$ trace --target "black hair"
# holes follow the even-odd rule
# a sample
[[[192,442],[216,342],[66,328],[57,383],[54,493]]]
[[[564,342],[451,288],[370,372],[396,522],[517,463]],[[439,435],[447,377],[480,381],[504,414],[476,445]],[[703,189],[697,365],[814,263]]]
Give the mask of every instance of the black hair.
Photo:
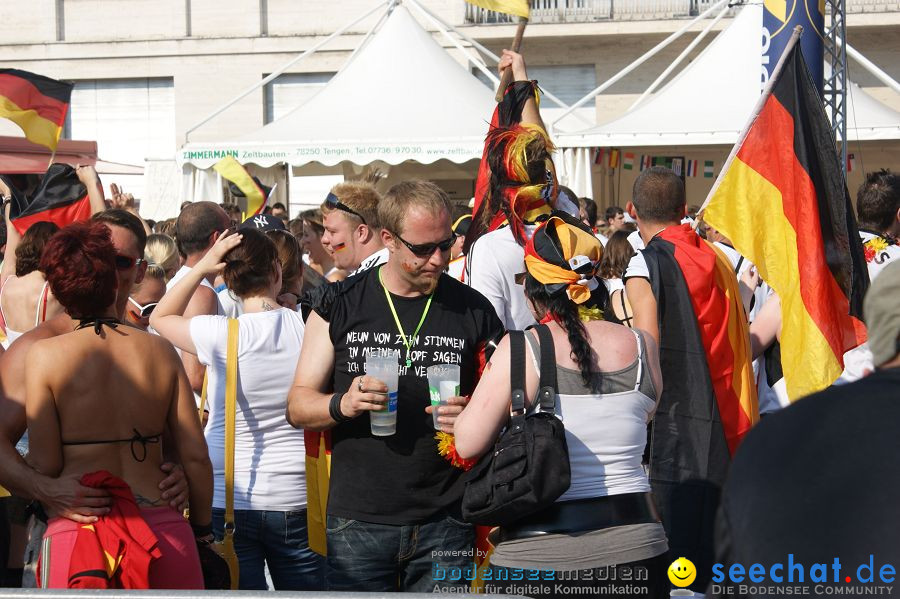
[[[146,246],[147,234],[142,222],[137,216],[123,209],[109,209],[104,211],[96,213],[91,217],[91,220],[120,227],[128,230],[136,237],[138,248],[138,252],[142,256]]]
[[[672,170],[661,166],[655,166],[641,172],[633,186],[632,202],[639,217],[644,221],[661,224],[680,221],[684,215],[686,203],[684,183]]]
[[[900,208],[900,175],[893,174],[888,170],[882,169],[877,172],[868,173],[865,180],[860,186],[857,193],[857,210],[860,226],[881,233],[886,232],[891,226]]]
[[[525,281],[525,294],[533,304],[547,309],[550,314],[557,320],[566,332],[571,348],[571,356],[578,365],[583,383],[595,393],[599,388],[600,378],[596,372],[592,371],[592,366],[594,362],[593,350],[588,341],[586,328],[580,318],[577,304],[570,300],[564,289],[552,295],[548,293],[547,288],[530,274],[526,274]],[[595,291],[585,307],[604,307],[608,302],[605,287],[601,283]]]
[[[175,237],[179,251],[183,256],[187,257],[206,250],[210,243],[212,235],[223,230],[223,221],[227,220],[230,224],[230,219],[221,207],[212,202],[202,201],[200,202],[192,202],[183,208],[177,219],[175,227]]]
[[[621,207],[613,205],[606,208],[604,216],[604,220],[608,222],[609,220],[614,218],[620,214],[624,214],[624,210]]]
[[[593,227],[596,225],[598,208],[596,203],[592,198],[583,197],[578,199],[579,207],[584,210],[588,222],[588,226]]]

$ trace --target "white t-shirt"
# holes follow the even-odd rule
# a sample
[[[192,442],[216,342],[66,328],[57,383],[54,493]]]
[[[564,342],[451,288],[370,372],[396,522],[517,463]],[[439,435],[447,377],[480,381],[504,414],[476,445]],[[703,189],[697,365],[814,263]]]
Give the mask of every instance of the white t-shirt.
[[[285,419],[286,398],[292,384],[304,334],[304,325],[300,313],[280,307],[273,311],[246,313],[239,317],[237,411],[235,429],[235,509],[286,511],[301,509],[306,506],[304,431],[292,427]],[[197,349],[199,361],[208,366],[209,421],[205,431],[214,473],[214,507],[224,508],[224,405],[228,318],[224,316],[197,316],[190,320],[190,335]]]
[[[166,286],[166,290],[168,291],[191,271],[193,267],[183,265],[167,283]],[[201,282],[199,286],[205,286],[215,293],[215,289],[205,277]],[[220,300],[219,302],[217,298],[217,314],[220,315],[224,314],[223,307]]]
[[[243,314],[243,303],[241,299],[236,296],[226,287],[217,292],[217,296],[222,307],[224,315],[230,318],[236,318]]]
[[[466,272],[466,281],[468,285],[483,294],[491,303],[504,326],[508,330],[523,330],[536,323],[526,301],[523,285],[516,284],[514,276],[525,271],[524,256],[524,248],[517,243],[509,227],[504,227],[482,235],[472,246],[467,257]],[[526,235],[530,237],[537,227],[533,225],[525,225]]]
[[[886,243],[878,243],[884,247],[877,249],[872,249],[866,252],[867,265],[870,281],[874,281],[883,269],[894,260],[900,258],[900,245],[886,245]],[[859,231],[860,237],[863,244],[867,243],[874,239],[878,239],[883,242],[882,238],[866,231]]]

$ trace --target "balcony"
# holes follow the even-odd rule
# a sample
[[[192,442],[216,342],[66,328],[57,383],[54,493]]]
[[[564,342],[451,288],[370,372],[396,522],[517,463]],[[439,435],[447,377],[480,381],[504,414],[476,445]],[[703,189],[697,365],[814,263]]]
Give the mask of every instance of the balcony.
[[[716,2],[714,0],[531,0],[531,23],[584,23],[610,21],[651,20],[695,17]],[[517,21],[517,17],[484,9],[465,2],[465,25],[511,24]],[[900,0],[846,0],[846,13],[873,13],[900,12]]]

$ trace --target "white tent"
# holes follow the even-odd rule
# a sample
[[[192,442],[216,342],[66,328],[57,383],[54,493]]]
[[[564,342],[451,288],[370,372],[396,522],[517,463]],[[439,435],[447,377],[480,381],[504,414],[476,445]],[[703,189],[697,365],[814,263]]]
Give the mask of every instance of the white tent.
[[[559,133],[554,138],[560,148],[601,147],[631,148],[660,146],[677,147],[705,145],[734,145],[750,116],[761,91],[761,36],[762,4],[757,3],[744,6],[731,25],[725,30],[688,66],[667,85],[641,104],[610,122],[575,133]],[[852,141],[900,140],[900,114],[879,102],[848,81],[847,106],[847,139]]]
[[[178,163],[206,170],[228,153],[241,162],[269,167],[283,162],[295,167],[315,162],[326,167],[348,162],[362,166],[376,162],[394,166],[409,160],[429,165],[443,159],[457,164],[480,159],[489,119],[495,105],[490,90],[453,58],[417,23],[404,6],[398,5],[370,40],[319,93],[290,113],[258,130],[228,141],[185,144],[178,154]]]

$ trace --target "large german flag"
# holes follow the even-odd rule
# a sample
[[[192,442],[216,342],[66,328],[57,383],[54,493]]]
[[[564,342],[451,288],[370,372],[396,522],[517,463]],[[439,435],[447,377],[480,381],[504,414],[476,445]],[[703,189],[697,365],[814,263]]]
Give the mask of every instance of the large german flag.
[[[789,396],[794,400],[830,385],[842,372],[844,352],[865,340],[865,330],[859,318],[868,281],[863,250],[829,122],[799,48],[798,43],[789,52],[748,132],[714,188],[702,218],[730,239],[739,253],[758,266],[761,277],[778,293],[782,308],[782,365]]]
[[[73,85],[28,72],[15,69],[0,69],[0,116],[12,120],[22,129],[28,140],[55,150],[67,113]]]
[[[752,370],[748,328],[735,277],[728,259],[685,224],[671,226],[660,232],[642,252],[647,264],[650,282],[658,305],[660,332],[660,362],[665,386],[653,421],[651,440],[648,446],[651,482],[673,555],[687,556],[697,566],[698,578],[693,588],[703,590],[713,563],[712,534],[720,487],[724,483],[732,455],[747,432],[759,420],[755,382]]]
[[[271,189],[262,185],[257,178],[251,176],[244,166],[231,156],[227,156],[212,166],[220,175],[231,183],[230,189],[235,197],[245,197],[247,201],[247,218],[257,215],[265,208]]]
[[[91,207],[87,190],[77,177],[74,169],[70,165],[57,163],[50,166],[43,177],[30,202],[21,195],[17,196],[10,209],[10,221],[20,234],[24,234],[33,223],[43,221],[53,222],[61,228],[74,222],[91,218]]]

